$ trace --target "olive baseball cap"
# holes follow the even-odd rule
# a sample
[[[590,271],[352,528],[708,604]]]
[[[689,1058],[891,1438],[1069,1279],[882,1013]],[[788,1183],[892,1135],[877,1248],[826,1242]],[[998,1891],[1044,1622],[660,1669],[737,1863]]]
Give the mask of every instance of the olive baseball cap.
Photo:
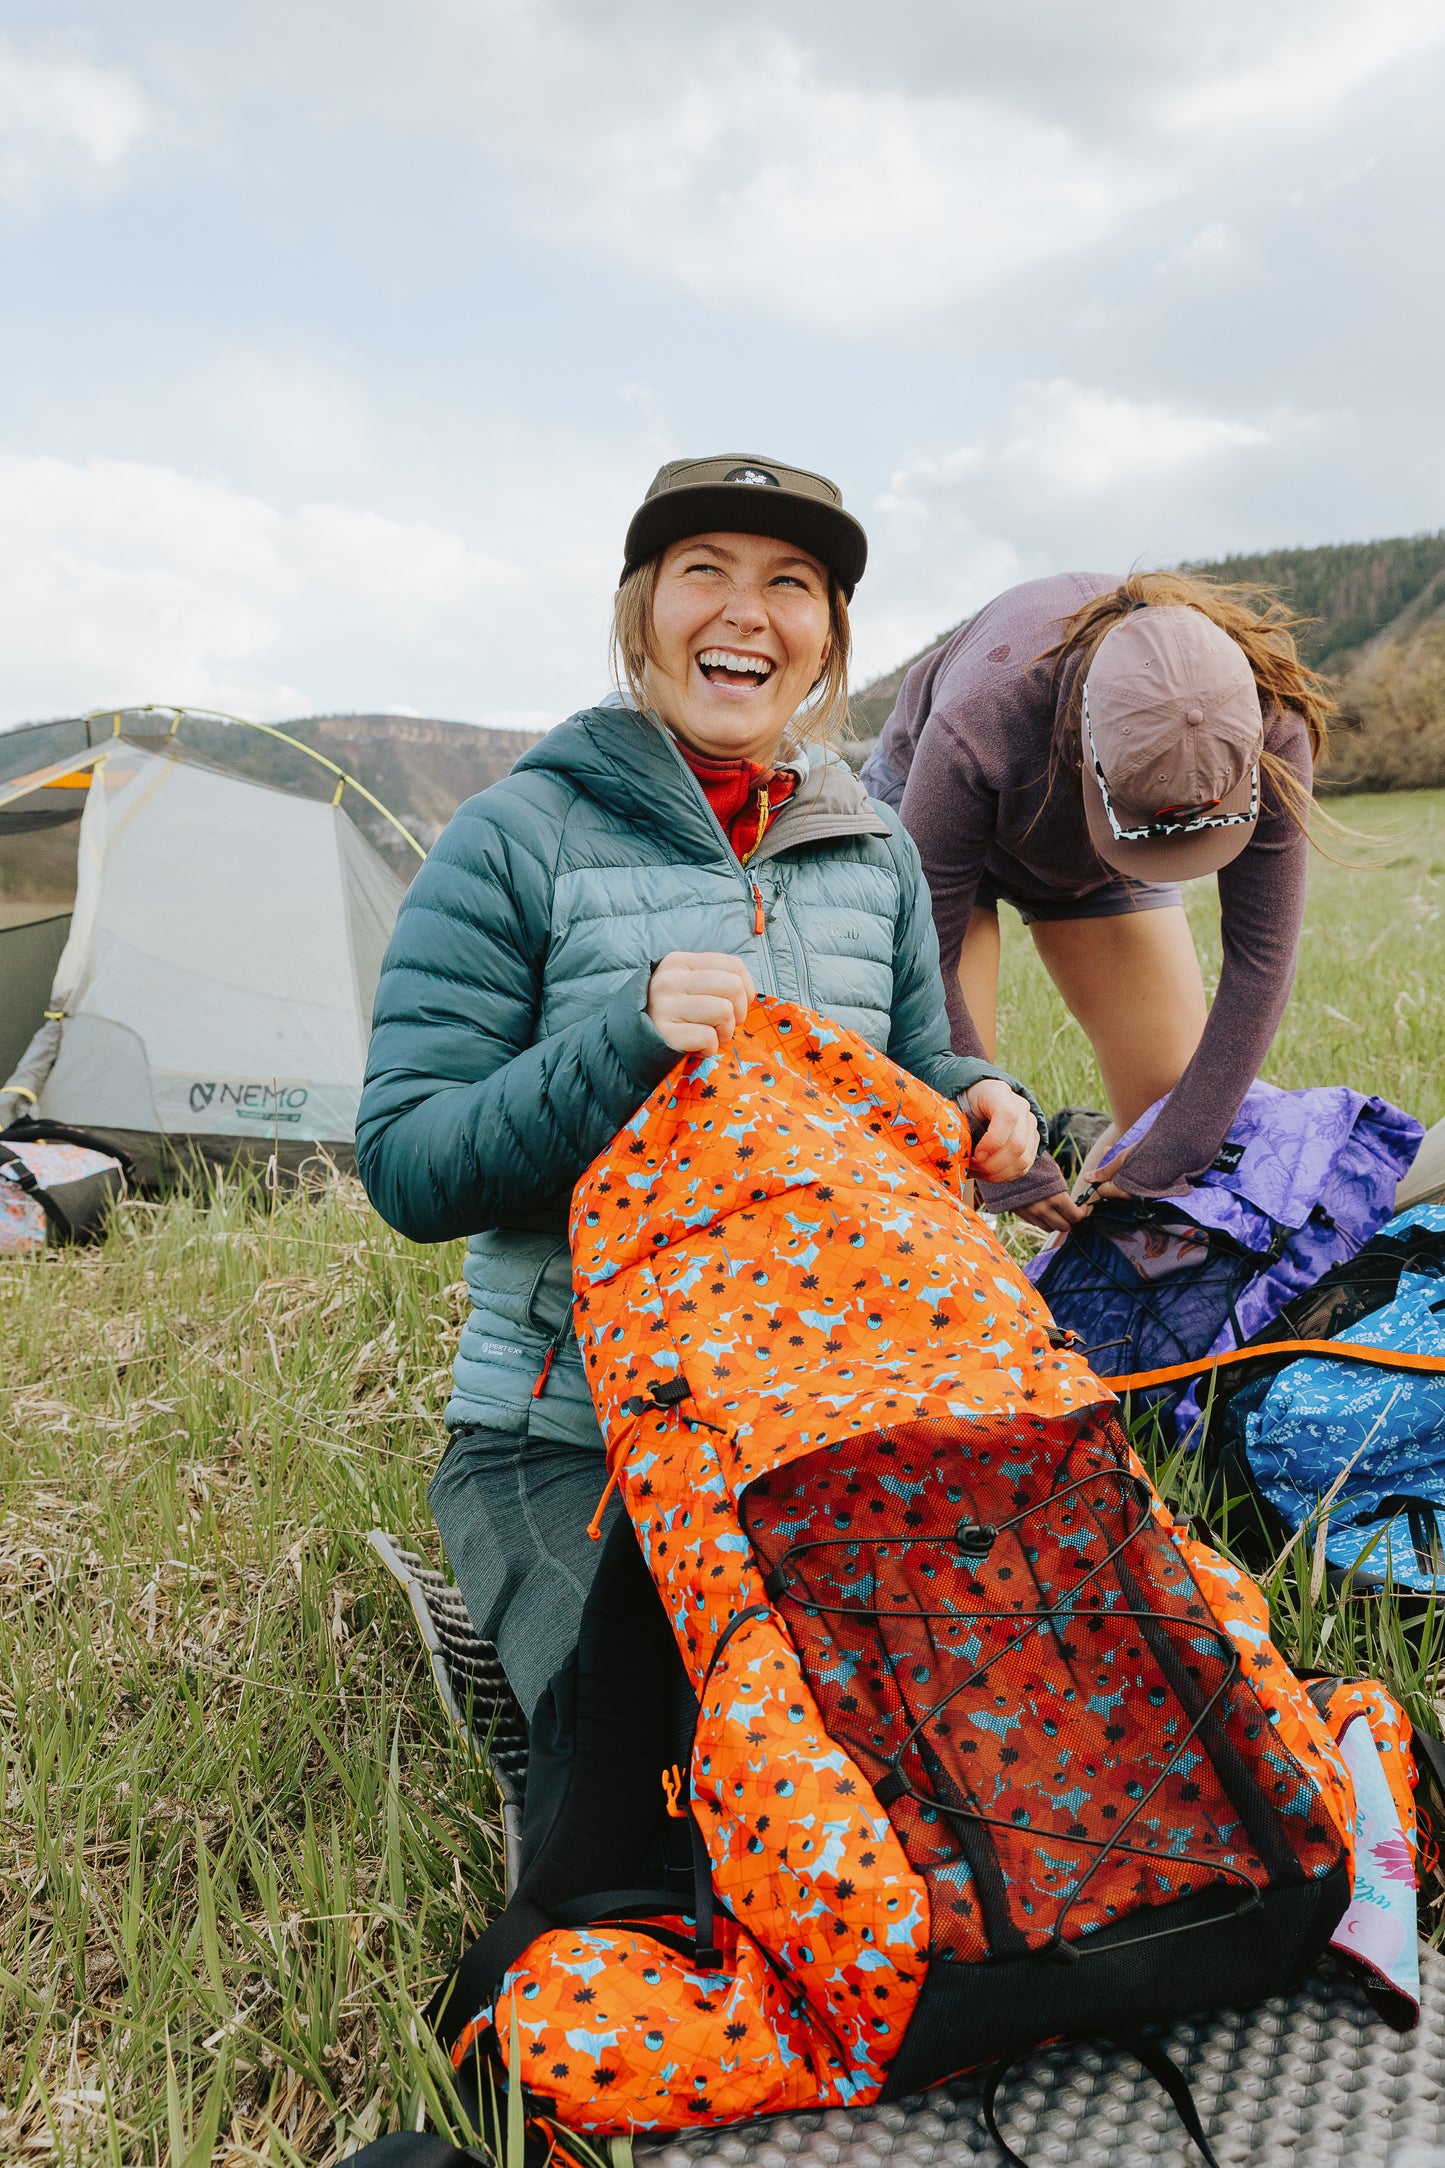
[[[867,537],[860,523],[843,509],[840,488],[826,477],[761,456],[735,454],[670,462],[660,469],[627,530],[623,577],[656,553],[689,536],[711,532],[749,533],[795,543],[826,565],[849,601],[867,562]]]
[[[1265,730],[1256,680],[1241,647],[1221,628],[1191,606],[1140,607],[1109,630],[1096,649],[1083,689],[1082,786],[1088,830],[1097,856],[1117,872],[1146,881],[1188,880],[1216,872],[1240,854],[1254,834],[1259,808],[1259,764]]]

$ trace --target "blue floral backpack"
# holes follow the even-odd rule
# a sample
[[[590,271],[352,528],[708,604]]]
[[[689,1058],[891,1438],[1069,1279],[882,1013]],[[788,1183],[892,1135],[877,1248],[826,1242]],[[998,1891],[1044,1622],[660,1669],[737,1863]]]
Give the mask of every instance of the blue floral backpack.
[[[1445,1251],[1445,1204],[1425,1204],[1396,1215],[1364,1249],[1294,1301],[1258,1336],[1259,1358],[1219,1372],[1210,1416],[1207,1452],[1229,1490],[1251,1494],[1276,1540],[1303,1528],[1312,1544],[1320,1539],[1330,1577],[1366,1589],[1390,1581],[1396,1588],[1421,1594],[1445,1593]],[[1339,1342],[1340,1358],[1270,1348],[1280,1340]],[[1345,1350],[1378,1351],[1368,1363]]]

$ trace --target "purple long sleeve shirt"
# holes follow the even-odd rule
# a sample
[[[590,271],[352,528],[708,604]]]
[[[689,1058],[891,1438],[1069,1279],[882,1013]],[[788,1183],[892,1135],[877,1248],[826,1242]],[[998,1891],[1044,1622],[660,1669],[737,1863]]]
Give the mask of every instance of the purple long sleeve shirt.
[[[1038,658],[1062,636],[1062,621],[1093,597],[1120,585],[1118,577],[1075,572],[1026,583],[997,597],[908,673],[878,748],[905,787],[900,813],[919,850],[932,898],[955,1053],[981,1055],[984,1047],[958,988],[957,964],[980,876],[986,872],[1007,893],[1079,898],[1115,876],[1090,846],[1078,773],[1049,760],[1056,710],[1073,688],[1067,671],[1054,697],[1051,665]],[[1246,849],[1218,874],[1224,963],[1199,1047],[1149,1133],[1119,1172],[1119,1186],[1137,1195],[1177,1194],[1212,1162],[1271,1046],[1293,983],[1305,899],[1307,840],[1265,779],[1257,828]],[[1310,790],[1312,771],[1306,726],[1297,712],[1275,708],[1266,712],[1265,743]],[[1027,1177],[986,1190],[990,1205],[1012,1210],[1058,1191],[1063,1179],[1045,1154]]]

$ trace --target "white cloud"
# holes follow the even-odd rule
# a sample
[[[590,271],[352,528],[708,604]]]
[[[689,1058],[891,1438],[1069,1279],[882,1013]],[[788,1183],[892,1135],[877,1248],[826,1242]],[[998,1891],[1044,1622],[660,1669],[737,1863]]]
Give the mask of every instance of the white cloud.
[[[1348,97],[1390,69],[1437,48],[1445,38],[1445,22],[1437,0],[1371,0],[1367,9],[1354,0],[1321,5],[1312,0],[1305,11],[1281,9],[1275,29],[1251,6],[1247,36],[1237,41],[1221,36],[1217,17],[1212,24],[1212,49],[1236,55],[1233,66],[1200,69],[1182,88],[1156,84],[1159,123],[1168,133],[1217,141],[1221,136],[1258,131],[1318,134],[1332,127]]]
[[[916,459],[896,472],[873,508],[875,582],[859,596],[860,676],[886,668],[1012,582],[1063,569],[1121,570],[1136,562],[1165,563],[1210,552],[1219,529],[1220,506],[1266,498],[1315,440],[1321,419],[1282,411],[1261,417],[1221,416],[1165,398],[1133,398],[1117,391],[1058,378],[1019,386],[1006,423],[995,439]]]
[[[634,112],[577,148],[600,182],[579,199],[574,188],[545,215],[553,239],[576,230],[580,218],[635,270],[663,275],[722,314],[765,311],[841,331],[884,321],[894,312],[933,313],[1063,252],[1088,246],[1112,232],[1129,194],[1129,174],[1111,150],[1084,145],[1059,126],[961,95],[928,99],[828,84],[795,43],[776,34],[715,41],[646,127]]]
[[[783,33],[754,25],[671,46],[592,36],[554,21],[541,38],[542,8],[494,19],[492,64],[512,88],[506,108],[491,116],[512,161],[528,170],[526,193],[513,197],[514,215],[563,247],[598,246],[632,273],[681,288],[725,316],[768,314],[836,331],[939,311],[1063,252],[1087,247],[1113,231],[1138,188],[1137,167],[1106,144],[1094,145],[1017,105],[956,92],[927,97],[830,81],[807,50]]]
[[[324,501],[286,510],[230,488],[224,481],[151,464],[102,459],[84,463],[0,454],[0,494],[7,508],[0,536],[0,646],[4,654],[6,720],[115,702],[174,700],[272,718],[333,705],[338,666],[359,689],[369,673],[392,676],[424,647],[434,669],[437,655],[483,648],[523,584],[517,571],[439,525]]]
[[[712,30],[694,15],[621,1],[604,13],[551,0],[418,0],[428,30],[426,80],[441,126],[484,118],[497,176],[486,207],[570,254],[583,251],[632,278],[692,295],[725,319],[771,318],[838,335],[892,335],[1120,235],[1152,209],[1215,192],[1337,128],[1345,105],[1383,75],[1445,42],[1445,13],[1435,0],[1284,0],[1262,17],[1254,0],[1218,0],[1203,48],[1194,14],[1164,9],[1142,21],[1136,0],[1099,0],[1085,39],[1040,0],[976,35],[944,36],[937,70],[867,65],[875,27],[859,30],[858,9],[840,0],[832,23],[778,30],[774,13],[743,5]]]
[[[110,173],[120,165],[152,125],[151,104],[130,74],[73,57],[53,57],[22,53],[9,43],[0,42],[0,195],[13,201],[26,199],[43,179],[60,179],[88,168],[91,175]]]
[[[940,460],[920,460],[899,472],[880,504],[884,510],[902,509],[921,499],[956,496],[986,478],[991,497],[1020,494],[1055,501],[1096,497],[1140,484],[1171,485],[1190,471],[1268,442],[1268,432],[1257,424],[1210,415],[1166,399],[1136,400],[1115,392],[1060,378],[1021,386],[1014,399],[1009,434],[994,448],[962,447]]]

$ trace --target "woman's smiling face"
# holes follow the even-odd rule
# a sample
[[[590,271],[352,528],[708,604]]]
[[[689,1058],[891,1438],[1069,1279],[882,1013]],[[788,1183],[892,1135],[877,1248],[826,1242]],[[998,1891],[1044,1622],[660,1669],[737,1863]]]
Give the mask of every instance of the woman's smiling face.
[[[652,600],[653,640],[646,681],[649,700],[665,724],[695,749],[714,758],[743,758],[770,765],[789,722],[818,680],[827,659],[830,635],[830,580],[821,562],[791,543],[746,534],[712,533],[672,545],[662,554]]]

